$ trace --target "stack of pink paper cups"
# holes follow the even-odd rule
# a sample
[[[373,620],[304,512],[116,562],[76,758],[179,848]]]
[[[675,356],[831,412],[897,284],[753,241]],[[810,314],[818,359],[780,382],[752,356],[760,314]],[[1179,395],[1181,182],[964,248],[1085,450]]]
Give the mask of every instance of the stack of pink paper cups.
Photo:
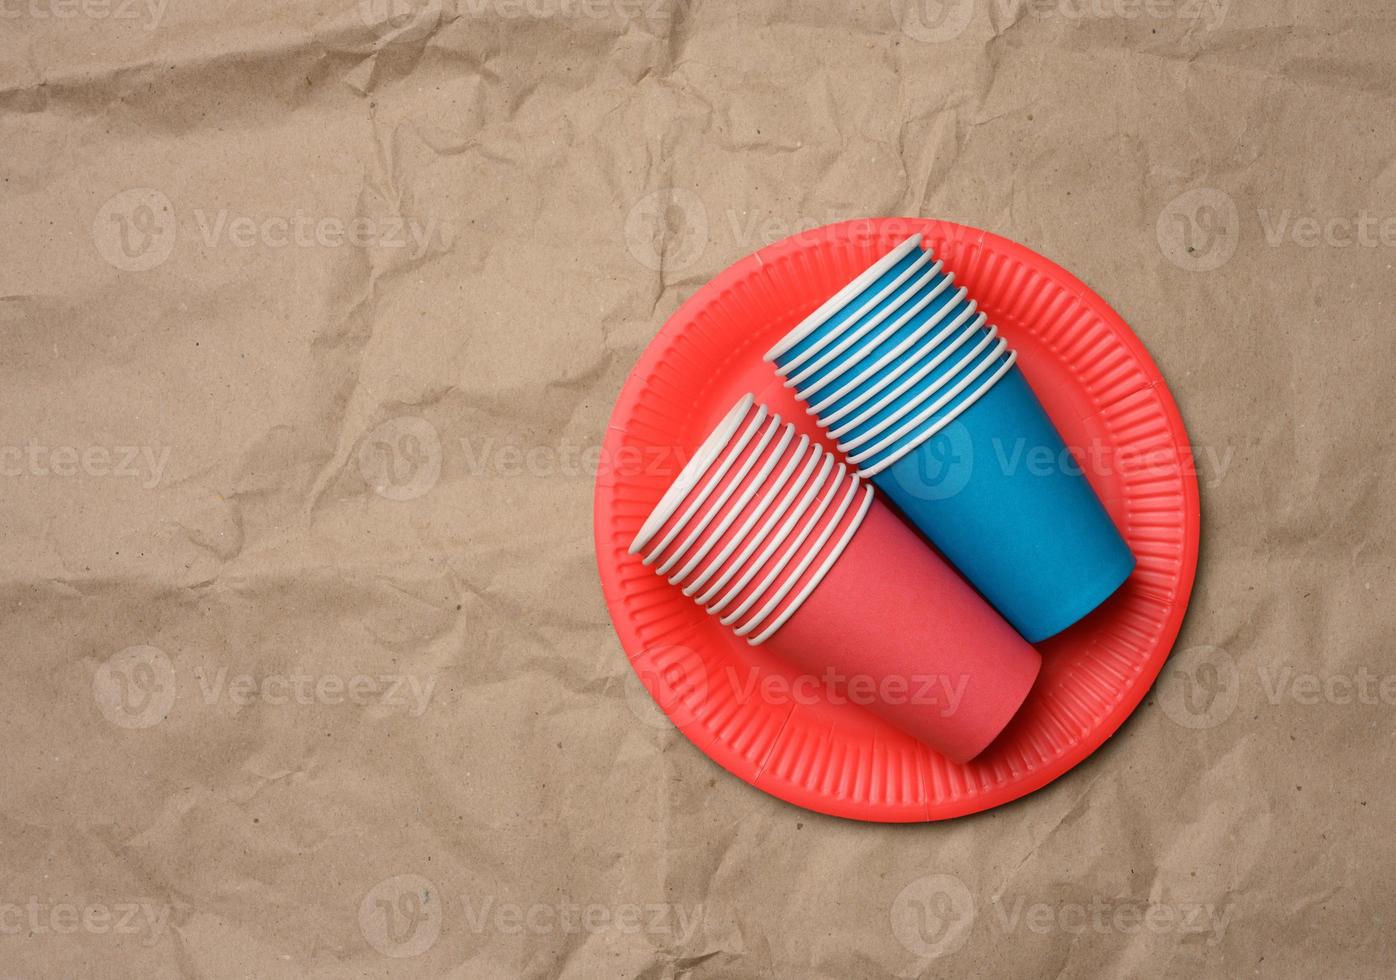
[[[719,423],[656,505],[629,549],[750,644],[764,644],[800,669],[866,679],[868,688],[899,691],[899,697],[873,700],[866,706],[954,761],[966,761],[982,751],[1008,723],[1028,693],[1040,667],[1039,655],[936,555],[875,497],[871,488],[837,458],[747,395]]]

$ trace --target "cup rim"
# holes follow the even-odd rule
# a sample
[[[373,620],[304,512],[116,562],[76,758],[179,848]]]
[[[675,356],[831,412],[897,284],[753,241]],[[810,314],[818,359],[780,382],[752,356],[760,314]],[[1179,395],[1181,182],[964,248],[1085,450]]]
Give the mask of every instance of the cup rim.
[[[780,433],[777,443],[773,448],[769,448],[769,457],[758,472],[751,477],[751,483],[731,505],[726,516],[721,519],[712,531],[703,535],[707,540],[701,543],[693,554],[687,556],[686,563],[667,578],[670,584],[682,586],[694,574],[740,516],[747,513],[752,501],[766,485],[771,475],[787,454],[796,434],[794,426],[780,420],[778,413],[771,416],[779,422],[776,431]],[[766,454],[768,447],[757,449],[757,456]],[[721,511],[726,504],[715,507],[715,513]]]
[[[829,462],[834,464],[830,482],[824,485],[816,484],[814,494],[805,502],[803,507],[768,544],[764,559],[759,559],[744,577],[744,584],[730,596],[735,600],[754,580],[757,584],[754,591],[718,620],[729,628],[765,599],[774,583],[806,545],[809,537],[820,524],[845,481],[855,480],[856,476],[845,462],[834,462],[834,454],[828,454]],[[714,615],[721,610],[709,609]]]
[[[849,316],[839,327],[786,363],[776,366],[776,373],[785,378],[784,387],[798,387],[822,367],[839,360],[852,344],[878,327],[895,313],[901,322],[908,300],[922,291],[943,269],[943,260],[935,259],[929,251],[922,251],[902,273],[876,293],[866,290],[856,298],[863,303],[856,309],[848,303]]]
[[[998,341],[988,353],[983,353],[977,348],[956,365],[946,377],[955,377],[966,371],[963,377],[934,400],[929,407],[922,408],[922,403],[939,389],[928,390],[872,430],[857,437],[847,450],[840,444],[840,449],[847,453],[850,462],[860,466],[868,460],[897,445],[910,435],[914,436],[918,428],[943,411],[952,411],[962,399],[961,395],[983,375],[991,370],[1009,348],[1006,339],[998,336],[996,327],[992,327],[980,342],[981,346]],[[884,429],[903,423],[888,435],[883,436]],[[987,384],[996,383],[1000,375],[995,374]],[[906,415],[915,413],[909,421],[902,422]],[[878,440],[870,447],[865,445],[868,440]]]
[[[888,252],[843,287],[789,332],[763,355],[763,361],[772,362],[806,337],[893,266],[913,249],[919,246],[923,238],[922,233],[915,233]]]
[[[756,526],[778,500],[802,462],[807,464],[806,453],[818,445],[807,435],[800,435],[796,445],[786,450],[786,465],[774,481],[764,485],[759,499],[739,530],[737,537],[716,554],[702,570],[694,569],[689,575],[697,573],[697,577],[682,583],[683,594],[692,598],[706,588],[716,574],[720,580],[729,560]]]
[[[970,408],[1002,379],[1013,367],[1017,359],[1017,350],[1007,347],[1008,354],[1003,363],[979,388],[958,402],[942,417],[907,437],[902,445],[893,447],[893,451],[878,462],[871,465],[859,465],[857,474],[870,480],[922,445]]]
[[[722,485],[726,475],[741,456],[753,437],[760,429],[763,421],[770,413],[766,405],[757,403],[755,412],[744,416],[737,430],[742,433],[729,440],[720,451],[720,462],[704,471],[700,485],[685,501],[689,501],[686,508],[677,516],[658,540],[649,542],[650,552],[641,559],[645,565],[651,566],[669,552],[698,514],[703,511],[714,491]]]
[[[736,574],[736,585],[728,575],[726,581],[704,594],[708,601],[698,600],[711,616],[721,613],[746,590],[753,580],[777,553],[826,487],[836,465],[836,455],[817,447],[808,464],[811,468],[808,477],[812,482],[805,484],[797,484],[787,496],[786,508],[767,521],[764,531],[728,569]],[[718,598],[723,589],[728,590]]]
[[[748,644],[754,646],[762,644],[777,632],[799,610],[825,578],[847,548],[866,518],[875,498],[873,486],[870,482],[864,482],[865,493],[863,501],[843,536],[834,546],[803,588],[786,606],[784,611],[758,635],[747,640]]]
[[[708,537],[707,531],[712,523],[723,510],[783,428],[786,432],[781,444],[782,448],[788,443],[793,430],[777,413],[772,412],[766,417],[769,424],[765,431],[752,434],[756,436],[749,458],[735,472],[728,484],[713,500],[706,502],[704,513],[694,515],[697,519],[692,525],[687,538],[675,548],[666,549],[670,552],[663,562],[655,566],[656,573],[667,578],[676,566],[681,567],[680,563],[691,557],[690,550],[697,544],[701,551],[708,547],[701,543]],[[754,441],[748,438],[745,443],[738,443],[738,456]],[[762,472],[768,472],[769,467],[779,460],[779,455],[772,457]],[[743,496],[758,488],[759,483],[754,483]],[[726,525],[731,519],[730,515],[719,526]]]
[[[1002,339],[996,349],[989,349],[998,334],[997,325],[982,329],[988,318],[975,317],[970,326],[962,330],[938,353],[921,363],[910,377],[902,378],[898,385],[890,390],[881,390],[870,403],[862,405],[856,416],[839,420],[835,426],[826,427],[830,436],[839,442],[840,448],[849,453],[924,404],[965,372],[986,370],[979,364],[980,359],[993,360],[1001,353],[1007,341]],[[854,435],[858,429],[871,422],[879,414],[890,409],[902,396],[909,394],[911,399],[887,419],[860,435]],[[931,379],[931,373],[956,353],[963,355],[937,378]],[[964,352],[960,349],[980,335],[977,343]],[[950,402],[938,401],[942,408]],[[970,384],[978,374],[974,374],[969,379]]]
[[[955,285],[955,275],[952,271],[937,285],[900,314],[892,324],[884,325],[877,335],[851,356],[834,363],[824,377],[797,389],[796,394],[810,409],[814,408],[813,398],[824,392],[820,406],[831,400],[827,390],[832,385],[842,392],[861,384],[869,374],[906,355],[907,350],[917,347],[917,357],[925,345],[927,331],[941,324],[950,311],[966,300],[963,286],[938,310],[908,336],[897,343],[891,351],[874,359],[874,352],[922,313],[940,296]],[[962,325],[965,320],[961,314],[954,322]],[[831,401],[838,401],[841,395],[834,395]]]
[[[815,514],[810,529],[791,549],[789,558],[799,557],[795,566],[788,571],[783,567],[776,569],[774,575],[769,577],[757,600],[758,606],[749,620],[740,626],[733,627],[736,635],[744,638],[762,626],[781,606],[825,548],[829,540],[839,528],[858,495],[858,490],[863,481],[849,470],[850,479],[846,481],[847,492],[816,539],[811,544],[807,536],[823,521],[829,504],[837,494],[840,485],[835,485],[824,508]],[[777,584],[773,578],[782,574],[784,578]]]
[[[963,315],[946,324],[942,324],[943,317],[937,313],[912,334],[875,362],[862,366],[862,370],[832,393],[828,393],[815,405],[806,400],[807,414],[814,415],[822,428],[829,429],[842,418],[882,390],[882,386],[895,381],[917,364],[927,353],[955,340],[957,332],[976,327]],[[870,380],[875,381],[869,391],[857,397],[848,405],[831,413],[825,419],[825,413],[847,395]],[[980,326],[987,321],[987,315],[981,311],[972,320]]]
[[[638,531],[627,552],[632,555],[638,554],[660,530],[702,478],[740,426],[755,402],[754,395],[748,392],[731,408],[727,414],[710,433],[662,496]]]
[[[869,305],[874,306],[885,301],[889,304],[876,313],[860,309],[848,322],[852,328],[816,357],[798,368],[794,374],[785,374],[785,366],[777,370],[786,377],[783,386],[800,390],[816,390],[845,373],[868,356],[869,352],[909,323],[932,303],[953,281],[953,274],[942,276],[943,282],[934,286],[929,286],[943,271],[943,260],[936,259],[923,269],[914,264],[910,271],[921,275],[901,283],[901,288],[895,296],[875,298]],[[827,366],[831,370],[811,385],[806,384]],[[853,347],[857,342],[871,336],[876,337],[860,347]],[[923,259],[930,261],[930,253],[922,252]]]

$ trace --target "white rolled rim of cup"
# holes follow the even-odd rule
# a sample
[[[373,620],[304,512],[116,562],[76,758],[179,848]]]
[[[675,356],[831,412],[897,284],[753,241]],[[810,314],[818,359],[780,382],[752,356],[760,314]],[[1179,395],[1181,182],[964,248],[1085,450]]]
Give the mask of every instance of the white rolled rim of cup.
[[[945,277],[931,290],[924,289],[937,270],[933,269],[919,282],[898,297],[898,301],[885,307],[837,347],[797,376],[784,382],[785,387],[794,387],[799,397],[807,401],[814,394],[840,379],[846,377],[871,358],[872,353],[926,308],[948,285],[950,277]],[[846,352],[853,343],[861,340],[894,313],[900,314],[850,354]],[[830,369],[808,386],[803,383],[827,365]],[[904,301],[913,297],[916,301],[907,307]]]
[[[922,243],[922,235],[918,232],[906,239],[843,287],[787,334],[762,356],[767,363],[774,361],[806,337],[871,285],[911,251]]]
[[[834,455],[816,447],[817,451],[812,460],[816,462],[822,459],[823,464],[817,477],[805,491],[802,497],[777,531],[766,543],[762,551],[749,565],[744,561],[738,561],[737,566],[746,568],[720,600],[707,607],[710,614],[722,612],[747,586],[766,564],[794,528],[827,481],[834,464]],[[763,530],[763,534],[769,531],[769,524]]]
[[[799,398],[807,402],[815,395],[836,381],[846,378],[871,360],[873,352],[924,310],[953,284],[955,277],[951,274],[941,278],[932,289],[923,292],[912,306],[907,309],[873,339],[835,365],[830,371],[810,385],[798,389]],[[953,307],[961,301],[966,291],[962,288],[959,295],[949,305]],[[944,315],[944,310],[940,310],[929,319],[938,322]],[[913,336],[924,331],[924,325],[913,332]],[[941,263],[937,262],[935,267],[940,268]],[[907,296],[914,295],[908,290]],[[916,288],[925,288],[922,284]]]
[[[708,534],[700,547],[682,568],[668,579],[671,584],[678,585],[688,578],[728,530],[737,517],[745,512],[753,496],[766,484],[771,472],[782,459],[795,433],[794,427],[788,423],[780,426],[780,415],[772,415],[774,423],[783,429],[780,441],[768,456],[762,467],[716,528]],[[764,453],[766,442],[754,452],[753,462]],[[745,478],[745,470],[734,481],[734,487]],[[719,504],[715,510],[720,510],[723,504]]]
[[[955,405],[950,412],[910,438],[893,453],[873,464],[858,471],[860,476],[869,479],[884,471],[931,438],[967,410],[997,384],[999,380],[1011,370],[1017,358],[1017,351],[1011,349],[1003,364],[978,389]]]
[[[701,537],[703,533],[720,512],[759,459],[781,426],[782,420],[778,414],[772,413],[765,430],[743,464],[738,468],[721,493],[711,502],[692,528],[687,538],[655,569],[657,574],[667,575]],[[748,440],[744,439],[737,444],[734,453],[740,456]]]
[[[942,375],[918,390],[913,398],[879,422],[845,442],[840,440],[839,446],[847,453],[864,445],[914,412],[954,378],[969,369],[969,374],[944,392],[932,405],[932,414],[949,403],[951,399],[970,385],[981,374],[991,366],[1006,345],[1001,339],[996,350],[986,354],[985,350],[997,338],[997,327],[991,327],[973,348]]]
[[[730,571],[739,573],[733,585],[731,576],[723,576],[730,586],[722,598],[706,606],[710,614],[719,613],[740,595],[765,566],[805,513],[826,482],[833,467],[834,455],[817,447],[810,462],[819,464],[819,472],[804,490],[800,498],[788,512],[778,511],[761,530],[755,539],[759,546],[759,554],[756,548],[745,549]]]
[[[928,344],[914,355],[906,358],[904,363],[905,367],[916,367],[915,371],[890,391],[882,393],[873,404],[866,407],[851,419],[846,419],[829,429],[829,434],[837,440],[850,433],[892,404],[910,389],[920,383],[933,371],[972,338],[980,335],[987,316],[981,312],[968,327],[961,323],[955,329],[964,328],[953,340],[924,362],[919,360],[924,354],[936,350],[936,345]],[[943,385],[968,363],[973,356],[973,349],[970,355],[928,386],[928,391],[933,392]],[[882,382],[878,383],[860,398],[876,393]],[[991,328],[985,333],[991,341],[995,328]],[[982,350],[987,341],[982,338],[977,350]]]
[[[735,404],[706,438],[663,495],[637,533],[628,550],[631,555],[639,553],[668,520],[701,479],[739,427],[754,403],[754,396],[748,393]]]
[[[993,367],[1007,347],[1006,340],[1000,338],[992,354],[983,358],[959,381],[928,407],[874,445],[849,456],[850,462],[860,464],[895,446],[904,438],[949,405],[953,405],[954,400],[980,376]]]
[[[810,444],[810,437],[802,435],[799,442],[793,450],[785,468],[769,486],[747,519],[732,538],[701,573],[683,588],[684,594],[691,597],[708,582],[715,573],[721,569],[734,551],[748,540],[751,529],[776,499],[803,457]],[[793,425],[788,427],[793,432]]]
[[[820,534],[811,545],[803,546],[803,556],[774,591],[765,596],[766,602],[746,623],[734,630],[737,636],[745,637],[762,624],[781,604],[825,547],[829,539],[838,528],[857,495],[861,481],[855,474],[847,482],[848,492]],[[813,524],[818,525],[819,517]]]
[[[809,447],[813,450],[796,480],[756,534],[746,539],[744,548],[738,556],[706,591],[695,599],[698,604],[706,606],[745,566],[806,486],[822,458],[828,455],[818,445],[811,442]]]
[[[740,619],[758,602],[764,598],[773,583],[816,528],[846,479],[855,479],[845,463],[838,463],[838,472],[815,508],[808,513],[795,537],[786,549],[767,571],[765,576],[747,598],[719,621],[728,626]]]
[[[930,251],[923,251],[898,275],[874,294],[863,293],[849,299],[843,308],[830,315],[837,315],[847,309],[850,313],[836,328],[782,365],[776,365],[776,372],[783,376],[800,369],[801,365],[847,335],[848,331],[853,328],[879,306],[889,295],[902,292],[903,285],[929,262],[932,257]],[[855,310],[851,305],[856,299],[859,304]],[[791,387],[791,382],[786,382],[787,387]]]
[[[786,388],[797,388],[810,377],[831,362],[840,358],[848,348],[874,330],[894,314],[906,307],[908,301],[918,296],[942,271],[944,263],[937,261],[915,281],[902,288],[906,281],[931,259],[930,254],[923,252],[906,270],[841,325],[838,332],[825,338],[821,344],[813,345],[799,356],[776,370],[788,378],[783,383]],[[893,331],[929,302],[931,298],[924,298],[912,310],[896,320]],[[894,292],[891,300],[881,309],[876,308]],[[803,365],[799,364],[817,352],[818,356]],[[856,353],[845,361],[857,361]],[[843,362],[836,365],[836,371],[844,368]]]
[[[869,512],[875,496],[873,488],[870,484],[865,484],[865,495],[859,510],[843,535],[805,586],[787,606],[783,612],[759,635],[748,640],[749,645],[756,646],[762,644],[777,632],[804,604],[827,575],[849,545]]]
[[[940,326],[950,311],[959,305],[962,296],[947,303],[924,323],[890,350],[860,371],[858,375],[816,404],[809,404],[805,412],[816,417],[822,427],[837,420],[913,366],[926,350],[933,350],[963,325],[967,314],[961,313],[927,340],[926,335]],[[877,383],[846,406],[825,416],[826,410],[876,374]],[[895,366],[889,371],[884,369],[895,361]],[[904,357],[914,347],[916,353]]]
[[[717,487],[721,485],[726,474],[760,426],[768,412],[764,405],[759,405],[754,415],[747,416],[750,422],[734,444],[729,442],[729,449],[715,470],[709,470],[710,477],[694,497],[687,509],[678,517],[664,536],[644,559],[644,564],[649,565],[665,552],[701,508]]]

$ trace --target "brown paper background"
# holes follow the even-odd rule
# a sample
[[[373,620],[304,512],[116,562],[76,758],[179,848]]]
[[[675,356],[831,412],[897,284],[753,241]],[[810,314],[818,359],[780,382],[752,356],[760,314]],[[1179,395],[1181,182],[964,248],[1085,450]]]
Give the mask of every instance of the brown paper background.
[[[923,976],[1390,976],[1393,845],[1392,363],[1396,230],[1396,15],[1380,0],[1329,4],[968,0],[853,4],[655,0],[398,0],[405,24],[379,30],[387,0],[248,3],[10,0],[0,35],[0,485],[5,653],[0,975],[22,977],[826,977]],[[629,668],[606,615],[592,557],[590,465],[623,379],[665,317],[731,261],[805,226],[884,213],[940,217],[994,230],[1058,260],[1105,296],[1144,339],[1170,383],[1202,457],[1203,553],[1190,615],[1157,688],[1119,735],[1070,775],[1014,806],[946,824],[890,828],[824,818],[771,799],[720,770],[659,717]],[[324,227],[287,246],[277,217],[311,223],[362,220],[358,245]],[[431,685],[424,711],[387,696],[386,676]],[[431,231],[427,248],[400,247],[395,222]]]

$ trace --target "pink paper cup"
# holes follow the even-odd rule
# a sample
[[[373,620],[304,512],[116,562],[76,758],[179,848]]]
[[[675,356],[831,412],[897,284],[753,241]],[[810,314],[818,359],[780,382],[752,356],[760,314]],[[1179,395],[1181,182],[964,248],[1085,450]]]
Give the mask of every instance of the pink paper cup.
[[[838,459],[746,396],[714,429],[657,504],[630,549],[751,645],[767,643],[781,658],[823,679],[825,694],[872,710],[954,761],[965,762],[987,747],[1008,723],[1029,692],[1041,665],[1038,654],[874,495],[872,489]]]
[[[1013,718],[1033,686],[1041,665],[1039,653],[885,506],[876,499],[856,535],[822,582],[767,644],[781,657],[813,674],[834,667],[846,682],[845,698],[868,708],[956,763],[969,761],[986,749]]]

